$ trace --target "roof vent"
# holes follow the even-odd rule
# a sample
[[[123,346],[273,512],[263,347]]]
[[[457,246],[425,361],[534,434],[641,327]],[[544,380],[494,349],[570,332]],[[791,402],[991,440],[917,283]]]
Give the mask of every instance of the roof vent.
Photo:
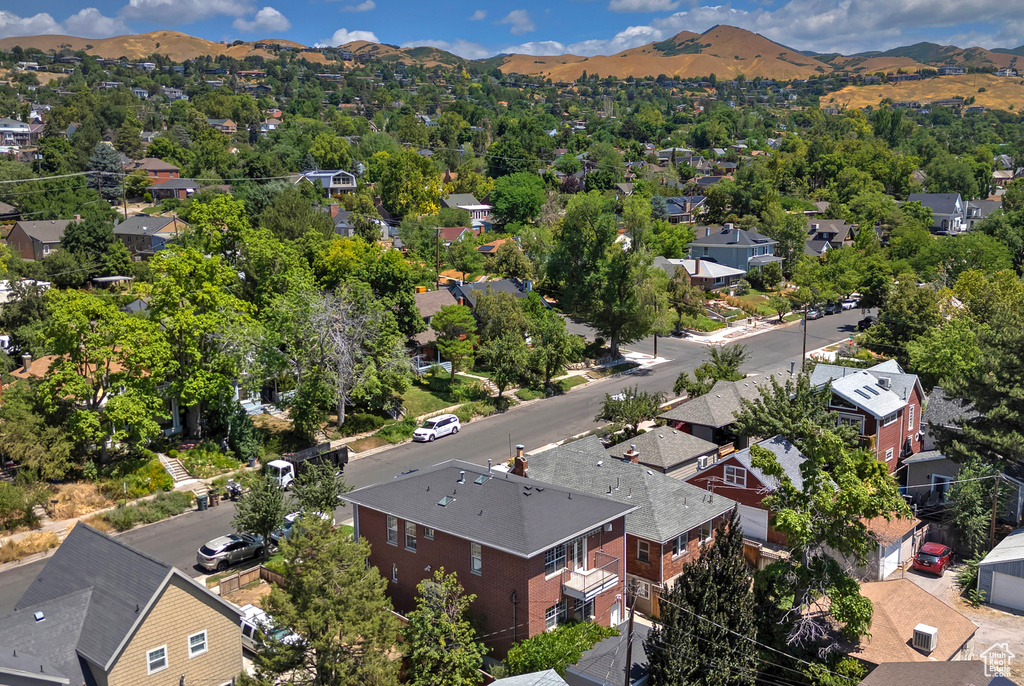
[[[912,643],[914,648],[930,654],[936,648],[937,642],[937,628],[921,623],[914,627]]]
[[[44,621],[45,617],[43,612],[41,611],[36,611],[33,615],[34,618],[36,622]]]
[[[599,460],[597,463],[597,466],[600,467],[603,465],[603,460]]]
[[[460,475],[459,479],[457,483],[464,484],[465,482],[465,472],[464,470],[460,470]]]

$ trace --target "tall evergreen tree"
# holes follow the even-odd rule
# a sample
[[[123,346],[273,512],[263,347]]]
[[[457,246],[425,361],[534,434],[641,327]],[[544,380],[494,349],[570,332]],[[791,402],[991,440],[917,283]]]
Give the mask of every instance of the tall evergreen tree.
[[[123,171],[121,162],[117,150],[102,141],[97,143],[88,162],[89,170],[95,173],[92,180],[93,187],[98,190],[105,200],[119,200],[121,196],[121,182],[120,175]]]
[[[756,646],[744,637],[754,638],[754,607],[749,575],[743,557],[743,542],[738,513],[734,511],[730,521],[719,526],[714,543],[702,549],[700,557],[687,565],[661,604],[661,623],[650,631],[645,643],[652,686],[717,686],[754,684]]]

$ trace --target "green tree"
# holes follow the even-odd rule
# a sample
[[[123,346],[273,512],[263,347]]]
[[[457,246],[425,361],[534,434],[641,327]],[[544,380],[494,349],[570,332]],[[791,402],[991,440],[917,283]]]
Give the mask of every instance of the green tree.
[[[857,432],[848,426],[837,426],[838,415],[828,409],[831,391],[827,389],[818,389],[811,385],[808,374],[799,374],[796,379],[788,378],[781,384],[774,375],[770,379],[770,385],[762,384],[759,389],[759,397],[751,401],[742,399],[742,409],[736,413],[733,428],[738,435],[750,438],[759,437],[785,436],[799,448],[807,441],[826,429],[835,432],[846,439],[850,448],[857,445]]]
[[[318,168],[329,170],[349,170],[352,165],[351,149],[345,138],[328,133],[320,133],[313,140],[308,151],[317,162]]]
[[[513,331],[508,331],[492,339],[481,345],[478,351],[478,355],[491,372],[491,380],[498,389],[498,400],[501,401],[503,393],[508,387],[520,382],[528,369],[528,350],[521,334]]]
[[[141,127],[134,116],[130,115],[125,117],[121,125],[117,130],[113,144],[114,148],[119,152],[131,159],[140,159],[144,153],[141,137]]]
[[[68,223],[61,241],[61,248],[72,252],[87,264],[98,266],[115,241],[112,223],[102,216],[92,213],[85,216],[81,221]]]
[[[505,291],[493,292],[488,288],[483,295],[478,297],[474,313],[481,340],[486,341],[501,337],[508,333],[513,333],[522,338],[528,329],[528,322],[520,304],[520,299]]]
[[[276,194],[271,202],[264,210],[259,218],[259,225],[268,229],[280,240],[298,240],[311,231],[326,237],[334,234],[334,226],[329,214],[314,207],[298,188],[291,187]]]
[[[742,365],[748,358],[747,347],[741,344],[735,344],[731,346],[721,348],[713,347],[709,349],[709,359],[697,367],[694,371],[694,380],[691,380],[688,373],[684,371],[679,374],[673,387],[673,392],[677,395],[682,395],[684,391],[693,398],[708,393],[718,381],[737,381],[745,377],[739,370]]]
[[[565,312],[583,317],[591,306],[600,282],[600,268],[606,252],[616,237],[616,225],[614,216],[606,211],[603,200],[598,193],[572,195],[566,208],[562,226],[551,254],[547,269],[548,278],[561,294],[560,304]]]
[[[496,273],[508,277],[520,279],[528,279],[531,275],[531,264],[514,240],[507,240],[498,247],[494,258],[493,269]]]
[[[931,288],[918,286],[913,278],[905,278],[891,290],[880,309],[878,321],[869,331],[867,339],[867,346],[882,354],[895,357],[903,367],[909,364],[907,344],[938,325],[941,319],[937,293]]]
[[[944,322],[942,326],[928,329],[918,338],[908,341],[906,345],[910,368],[920,376],[926,388],[944,384],[949,380],[962,380],[972,375],[977,365],[981,352],[979,348],[975,327],[967,317],[958,316]]]
[[[784,316],[792,310],[792,305],[789,299],[779,296],[770,296],[767,302],[767,306],[772,309],[775,310],[779,318],[779,323],[782,323]]]
[[[469,618],[469,609],[476,596],[472,594],[466,594],[455,573],[446,574],[443,567],[434,572],[432,579],[421,581],[417,587],[416,608],[408,614],[409,623],[404,633],[408,646],[407,654],[409,683],[415,686],[472,686],[480,682],[479,672],[486,649],[482,643],[476,640],[476,633]]]
[[[429,160],[412,151],[406,151],[398,154],[387,156],[383,163],[380,181],[380,192],[384,206],[392,213],[400,216],[436,213],[440,208],[441,181],[432,164]]]
[[[1000,471],[994,466],[974,457],[962,465],[955,481],[950,487],[947,496],[948,506],[944,512],[945,521],[956,531],[960,542],[960,555],[966,558],[977,553],[987,551],[991,522],[993,498],[999,502]]]
[[[339,506],[345,506],[341,497],[352,489],[345,482],[342,476],[336,473],[334,467],[326,462],[310,464],[297,475],[292,485],[293,494],[299,505],[300,510],[304,513],[314,515],[327,515],[327,519],[332,519],[335,511]]]
[[[270,544],[270,534],[285,525],[286,506],[283,489],[274,481],[265,474],[260,473],[257,478],[250,482],[249,489],[236,505],[235,514],[231,523],[233,528],[239,533],[247,533],[261,536],[263,544],[259,551],[258,557],[262,555]],[[220,563],[226,568],[226,562]]]
[[[61,426],[49,423],[42,411],[30,383],[23,380],[8,386],[4,391],[4,402],[0,406],[0,448],[6,456],[35,478],[45,480],[61,480],[67,477],[75,467],[73,456],[74,445]]]
[[[706,297],[704,292],[701,288],[691,284],[689,277],[684,268],[677,267],[674,275],[669,282],[667,292],[669,305],[677,315],[676,328],[680,328],[683,316],[695,316],[702,315],[705,310]]]
[[[616,629],[588,622],[574,622],[561,625],[551,631],[547,631],[519,642],[510,649],[505,661],[509,674],[514,675],[524,674],[553,669],[560,674],[564,674],[566,667],[579,661],[583,653],[605,638],[618,635]]]
[[[754,643],[754,602],[749,574],[743,552],[743,538],[738,512],[734,510],[730,521],[721,523],[717,528],[714,542],[701,548],[699,557],[685,565],[666,596],[661,599],[661,622],[648,632],[645,644],[652,686],[691,684],[695,686],[730,686],[736,684],[754,684],[758,650]]]
[[[626,436],[630,437],[638,435],[640,423],[650,420],[658,415],[664,398],[662,393],[652,393],[639,390],[638,385],[631,388],[625,388],[619,393],[615,395],[606,394],[601,411],[595,418],[595,422],[604,421],[622,424],[626,427]]]
[[[530,354],[534,368],[539,371],[545,385],[550,384],[553,377],[563,372],[570,363],[578,360],[582,355],[586,343],[582,337],[569,332],[564,318],[551,310],[545,310],[542,316],[531,319],[530,332],[532,339]]]
[[[545,200],[544,185],[540,177],[533,173],[519,172],[497,178],[491,196],[494,218],[501,227],[511,223],[529,223],[538,215]]]
[[[652,266],[653,258],[642,246],[626,251],[614,244],[599,265],[598,281],[589,301],[586,319],[596,331],[608,339],[611,355],[618,356],[620,344],[643,339],[654,331],[662,328],[663,317],[668,311],[666,289],[667,276],[663,271]]]
[[[454,381],[455,372],[463,366],[472,356],[476,337],[476,324],[471,311],[468,307],[461,305],[451,305],[441,308],[431,319],[430,327],[436,332],[438,350],[442,356],[451,362],[451,381]]]
[[[368,562],[369,544],[332,530],[329,522],[312,517],[302,528],[301,534],[282,542],[285,583],[274,586],[266,600],[264,607],[276,625],[289,627],[301,641],[282,641],[268,635],[265,647],[256,655],[257,674],[286,677],[288,682],[297,686],[397,686],[401,661],[392,658],[399,632],[398,622],[386,593],[387,581]]]
[[[229,420],[227,435],[229,446],[239,460],[246,462],[259,456],[262,447],[262,443],[251,418],[240,403],[235,402]]]
[[[122,186],[121,182],[122,166],[116,150],[105,142],[98,142],[95,147],[88,163],[89,170],[93,172],[92,185],[101,195],[104,199],[109,201],[120,200]]]

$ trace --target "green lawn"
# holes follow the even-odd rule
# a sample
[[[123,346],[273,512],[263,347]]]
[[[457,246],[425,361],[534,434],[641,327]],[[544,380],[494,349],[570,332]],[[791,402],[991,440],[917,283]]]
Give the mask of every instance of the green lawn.
[[[413,418],[438,411],[453,404],[451,400],[432,392],[424,385],[413,383],[403,396],[403,404],[406,409],[406,416]]]
[[[587,382],[587,379],[583,376],[575,375],[559,380],[558,383],[564,392],[576,386],[581,385]]]
[[[590,376],[597,378],[602,378],[616,374],[638,366],[640,366],[634,362],[624,362],[611,367],[595,369],[589,371]]]

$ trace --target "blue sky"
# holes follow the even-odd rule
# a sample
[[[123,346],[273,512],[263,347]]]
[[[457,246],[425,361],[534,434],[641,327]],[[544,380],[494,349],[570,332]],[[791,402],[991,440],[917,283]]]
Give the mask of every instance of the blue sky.
[[[10,9],[0,9],[0,37],[55,33],[97,38],[162,29],[174,29],[212,40],[284,38],[307,44],[335,45],[357,39],[401,45],[433,45],[472,59],[507,52],[538,54],[608,54],[672,36],[683,30],[700,32],[720,23],[740,26],[797,49],[848,52],[884,49],[925,40],[964,46],[1015,47],[1024,44],[1024,0],[740,0],[717,4],[688,0],[512,0],[508,3],[461,0],[440,3],[417,0],[90,0],[90,7],[68,0],[19,3],[3,0]]]

